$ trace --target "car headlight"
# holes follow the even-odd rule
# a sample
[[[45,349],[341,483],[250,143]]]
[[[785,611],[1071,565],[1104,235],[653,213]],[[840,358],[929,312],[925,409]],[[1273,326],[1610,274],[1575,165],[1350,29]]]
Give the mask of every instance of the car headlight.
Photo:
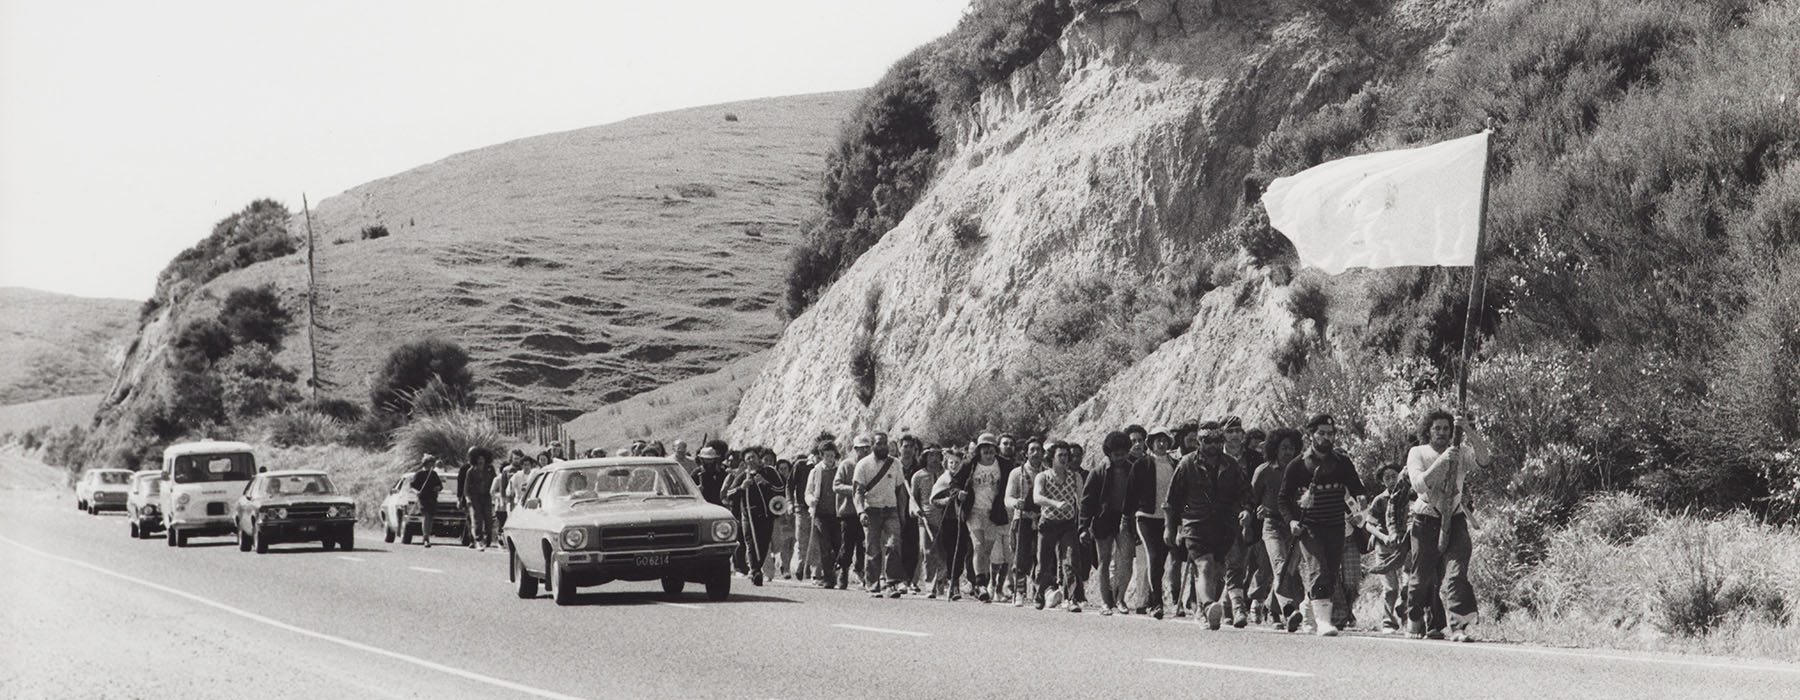
[[[140,514],[145,515],[153,515],[157,513],[157,509],[155,505],[150,504],[142,505],[139,510]]]
[[[182,493],[177,497],[176,501],[178,506],[186,506],[190,501],[190,494]]]
[[[278,507],[273,512],[274,517],[278,519],[286,519],[288,516],[288,510],[284,507]]]
[[[728,520],[721,520],[713,522],[712,529],[712,534],[714,539],[718,541],[730,541],[736,538],[736,526],[735,522]]]
[[[565,530],[562,535],[562,543],[565,549],[577,550],[585,547],[588,542],[588,536],[585,528],[576,527]]]

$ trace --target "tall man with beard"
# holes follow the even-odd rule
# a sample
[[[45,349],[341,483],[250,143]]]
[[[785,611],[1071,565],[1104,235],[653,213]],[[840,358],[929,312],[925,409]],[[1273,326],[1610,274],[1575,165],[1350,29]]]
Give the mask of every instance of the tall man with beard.
[[[1280,502],[1282,512],[1304,554],[1306,591],[1318,635],[1335,637],[1339,631],[1333,626],[1333,591],[1339,584],[1346,537],[1346,520],[1353,500],[1367,497],[1367,491],[1349,458],[1336,450],[1337,427],[1330,414],[1318,414],[1307,423],[1309,443],[1307,451],[1288,465],[1283,479]]]
[[[870,590],[874,582],[869,579],[865,566],[867,555],[865,541],[865,532],[855,502],[855,488],[854,473],[857,464],[872,453],[872,439],[866,434],[856,436],[853,440],[853,453],[839,461],[835,474],[833,485],[837,498],[837,509],[840,527],[840,551],[837,566],[846,588],[850,572],[856,571],[865,590]]]
[[[1470,627],[1477,622],[1477,603],[1467,575],[1472,548],[1467,522],[1465,481],[1468,470],[1486,463],[1489,451],[1484,440],[1451,414],[1442,410],[1429,413],[1422,424],[1427,443],[1410,449],[1405,471],[1416,497],[1411,509],[1410,543],[1414,570],[1407,593],[1408,634],[1415,637],[1443,638],[1447,622],[1456,641],[1470,641]],[[1459,428],[1468,439],[1466,444],[1452,445],[1453,433]],[[1449,529],[1447,537],[1440,530]]]
[[[904,494],[904,480],[898,462],[890,453],[891,446],[888,433],[878,431],[873,438],[870,454],[858,461],[853,475],[854,497],[860,523],[864,527],[868,560],[864,575],[865,583],[872,582],[871,595],[898,598],[903,594],[904,580],[901,555],[902,509]]]

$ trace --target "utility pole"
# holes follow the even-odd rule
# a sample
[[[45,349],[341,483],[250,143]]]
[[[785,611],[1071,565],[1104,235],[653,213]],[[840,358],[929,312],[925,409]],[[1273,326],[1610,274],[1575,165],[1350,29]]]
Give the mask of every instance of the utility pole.
[[[307,333],[311,371],[308,383],[311,389],[312,400],[316,405],[318,398],[318,391],[320,382],[316,340],[316,299],[315,256],[316,241],[311,220],[309,202],[303,192],[303,211],[308,235],[307,256],[308,290],[307,295]]]

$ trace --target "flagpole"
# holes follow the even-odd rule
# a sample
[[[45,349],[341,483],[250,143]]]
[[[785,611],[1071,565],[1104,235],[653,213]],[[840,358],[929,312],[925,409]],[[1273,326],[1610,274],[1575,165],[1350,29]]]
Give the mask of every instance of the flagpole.
[[[1476,248],[1465,312],[1458,377],[1456,418],[1453,422],[1452,446],[1462,445],[1462,418],[1466,409],[1467,388],[1472,354],[1472,341],[1476,332],[1477,308],[1484,305],[1486,252],[1485,245],[1490,184],[1492,168],[1493,136],[1490,119],[1485,147]],[[1438,552],[1443,553],[1449,549],[1452,531],[1452,519],[1461,505],[1454,502],[1442,507],[1438,537]],[[1467,466],[1459,461],[1456,467],[1461,470]]]
[[[1468,380],[1470,369],[1472,349],[1472,339],[1476,333],[1477,307],[1482,306],[1484,301],[1486,251],[1485,246],[1493,148],[1492,143],[1493,134],[1489,128],[1485,150],[1475,254],[1465,311],[1465,318],[1461,344],[1461,356],[1458,368],[1457,415],[1461,416],[1465,412]],[[1454,421],[1452,444],[1461,444],[1461,426],[1459,421]]]

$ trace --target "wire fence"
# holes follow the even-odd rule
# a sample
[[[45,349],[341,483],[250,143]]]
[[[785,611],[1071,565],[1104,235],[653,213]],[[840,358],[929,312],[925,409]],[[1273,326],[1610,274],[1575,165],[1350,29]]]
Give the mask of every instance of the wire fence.
[[[562,419],[549,413],[531,408],[520,402],[485,403],[477,406],[491,423],[503,434],[541,446],[549,446],[555,444],[569,444]]]

